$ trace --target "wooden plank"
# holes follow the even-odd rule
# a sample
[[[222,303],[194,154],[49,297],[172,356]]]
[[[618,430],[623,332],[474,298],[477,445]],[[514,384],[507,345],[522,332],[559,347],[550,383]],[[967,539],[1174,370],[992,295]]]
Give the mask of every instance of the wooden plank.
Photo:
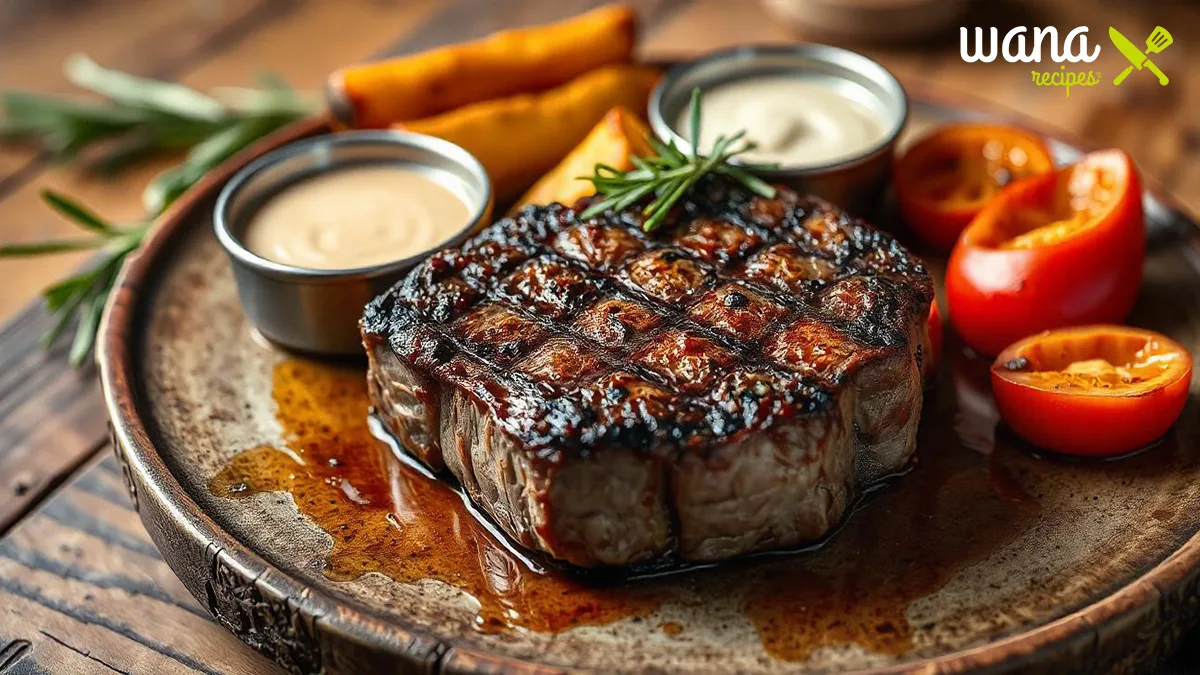
[[[115,461],[107,451],[99,462],[91,462],[60,492],[0,541],[0,673],[39,672],[68,673],[275,673],[279,670],[215,623],[183,587],[158,554],[132,509]],[[4,667],[6,648],[10,662]]]
[[[51,318],[39,307],[7,325],[0,334],[0,535],[102,443],[106,433],[106,416],[95,373],[91,368],[76,372],[65,363],[67,345],[61,344],[49,351],[43,351],[39,344],[40,335],[52,324]]]
[[[696,0],[671,13],[653,32],[645,36],[639,52],[647,59],[678,58],[741,44],[763,44],[795,42],[795,34],[784,24],[771,18],[758,2],[737,3],[736,10],[725,0]]]

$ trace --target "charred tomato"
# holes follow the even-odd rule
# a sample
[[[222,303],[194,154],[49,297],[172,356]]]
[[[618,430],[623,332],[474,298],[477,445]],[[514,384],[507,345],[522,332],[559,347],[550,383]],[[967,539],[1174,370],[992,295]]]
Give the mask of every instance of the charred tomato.
[[[1124,454],[1145,446],[1164,436],[1186,405],[1192,370],[1192,358],[1188,351],[1172,339],[1152,331],[1127,327],[1102,325],[1049,331],[1023,339],[1002,351],[991,368],[992,389],[1002,418],[1017,435],[1043,448],[1065,454],[1102,457]]]
[[[1140,181],[1130,157],[1117,149],[1088,154],[1080,162],[1052,173],[1016,182],[985,207],[963,233],[953,251],[947,267],[946,290],[950,322],[969,346],[991,356],[1020,338],[1053,328],[1094,323],[1121,323],[1132,309],[1140,286],[1145,243]]]
[[[893,176],[898,202],[906,223],[920,238],[942,251],[949,251],[962,231],[987,203],[1014,180],[1051,171],[1053,165],[1050,151],[1039,137],[1019,129],[995,125],[964,124],[941,127],[915,144],[897,162]]]

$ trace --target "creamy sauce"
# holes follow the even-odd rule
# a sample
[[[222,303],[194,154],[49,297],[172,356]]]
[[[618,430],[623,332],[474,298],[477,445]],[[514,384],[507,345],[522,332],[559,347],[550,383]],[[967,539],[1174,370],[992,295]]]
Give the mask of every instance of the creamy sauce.
[[[729,136],[745,129],[747,139],[758,144],[755,150],[741,156],[748,161],[779,164],[783,167],[816,166],[850,158],[864,153],[885,140],[889,130],[880,115],[827,80],[806,79],[788,75],[764,75],[725,83],[704,92],[702,103],[701,148],[706,151],[712,148],[718,136]],[[690,141],[688,112],[685,108],[675,126],[679,133]]]
[[[397,165],[370,165],[336,170],[296,183],[271,198],[255,213],[245,231],[244,244],[250,251],[268,260],[309,269],[350,269],[396,261],[434,248],[465,228],[470,215],[467,205],[449,189],[421,171]]]

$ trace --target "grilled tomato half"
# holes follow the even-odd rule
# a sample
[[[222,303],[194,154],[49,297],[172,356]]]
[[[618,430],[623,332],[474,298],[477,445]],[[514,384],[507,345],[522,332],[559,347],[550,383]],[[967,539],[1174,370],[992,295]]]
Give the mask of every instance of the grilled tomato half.
[[[946,280],[949,321],[969,346],[990,356],[1019,339],[1048,329],[1096,323],[1122,323],[1132,308],[1140,286],[1145,245],[1140,181],[1130,157],[1117,149],[1088,154],[1080,162],[1060,170],[1014,183],[984,208],[963,233],[949,258]]]
[[[949,251],[962,231],[987,203],[1010,183],[1018,179],[1050,171],[1054,167],[1050,151],[1039,137],[1018,129],[994,125],[950,125],[938,129],[912,146],[896,164],[893,178],[899,206],[909,227],[925,241],[943,251]]]
[[[1064,454],[1099,457],[1124,454],[1143,447],[1164,436],[1186,405],[1193,364],[1189,352],[1170,338],[1152,331],[1128,327],[1101,325],[1049,331],[1023,339],[1001,352],[990,370],[995,402],[1004,421],[1016,434],[1038,446]]]

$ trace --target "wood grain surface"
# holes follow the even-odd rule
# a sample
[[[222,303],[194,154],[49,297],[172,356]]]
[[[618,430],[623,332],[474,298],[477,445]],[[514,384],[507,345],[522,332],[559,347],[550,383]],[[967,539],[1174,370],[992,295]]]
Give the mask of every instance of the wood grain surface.
[[[217,626],[175,577],[147,535],[131,506],[119,467],[109,451],[89,463],[70,484],[0,541],[0,673],[78,673],[101,672],[144,673],[275,673],[279,669]]]
[[[49,322],[34,298],[42,287],[81,265],[86,258],[72,255],[44,260],[0,261],[0,320],[10,320],[0,339],[0,672],[271,672],[270,666],[205,617],[153,550],[129,506],[111,460],[93,460],[106,449],[105,419],[93,372],[66,368],[62,348],[43,353],[37,339]],[[256,70],[276,71],[301,88],[316,89],[330,69],[374,55],[412,51],[472,37],[507,26],[538,23],[583,11],[600,0],[338,0],[182,0],[168,3],[145,0],[14,0],[0,5],[0,87],[68,92],[60,64],[72,52],[86,52],[103,64],[203,87],[248,82]],[[1200,212],[1200,71],[1200,48],[1186,37],[1200,35],[1200,9],[1193,3],[1132,3],[1121,0],[1067,0],[1052,2],[998,0],[977,4],[962,25],[1089,26],[1093,43],[1103,40],[1109,24],[1137,40],[1159,24],[1176,34],[1176,44],[1154,59],[1173,81],[1162,88],[1150,77],[1132,77],[1119,88],[1106,84],[1125,63],[1111,47],[1091,67],[1106,74],[1105,86],[1064,92],[1030,85],[1027,64],[965,64],[958,56],[957,36],[913,45],[886,47],[841,43],[880,60],[899,75],[986,99],[1100,144],[1122,147],[1133,154],[1149,181],[1160,183],[1192,213]],[[140,188],[173,157],[112,178],[99,179],[53,163],[35,149],[1,149],[0,154],[0,242],[71,234],[73,228],[42,207],[36,195],[48,186],[79,196],[107,216],[133,218],[140,213]],[[646,0],[636,3],[648,27],[641,52],[648,58],[680,56],[738,43],[794,41],[805,38],[749,0]],[[1196,672],[1200,667],[1200,647],[1194,646],[1163,672]]]

